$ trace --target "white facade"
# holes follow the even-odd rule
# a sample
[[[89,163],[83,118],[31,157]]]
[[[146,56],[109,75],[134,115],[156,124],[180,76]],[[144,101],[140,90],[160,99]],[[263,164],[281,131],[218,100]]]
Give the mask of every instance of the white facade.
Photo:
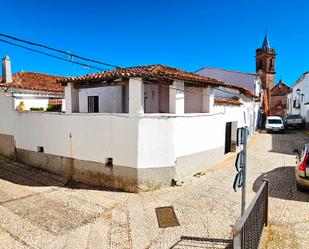
[[[35,165],[60,174],[68,164],[62,166],[64,158],[68,160],[77,160],[74,170],[78,171],[76,176],[77,180],[86,180],[89,184],[99,178],[94,184],[107,184],[118,187],[119,182],[130,177],[135,179],[147,189],[159,183],[169,184],[171,178],[182,179],[204,170],[223,160],[226,152],[226,142],[227,123],[231,123],[230,143],[235,143],[237,128],[247,125],[251,134],[256,128],[257,115],[259,104],[239,93],[242,102],[242,106],[214,106],[214,88],[194,88],[185,86],[183,81],[176,81],[170,86],[144,84],[142,78],[130,78],[127,86],[113,86],[101,88],[75,89],[70,82],[65,88],[66,104],[66,113],[55,113],[15,112],[14,107],[14,99],[0,92],[0,115],[6,117],[5,121],[0,123],[0,134],[13,136],[14,140],[14,147],[20,157],[28,161],[31,156]],[[87,113],[87,102],[88,96],[99,95],[99,113]],[[106,166],[106,162],[111,159],[114,165],[112,169]],[[52,167],[50,163],[54,160],[59,160]],[[119,187],[131,190],[131,186],[124,186]],[[163,110],[170,113],[158,113]],[[103,111],[115,113],[100,113]]]
[[[108,157],[114,157],[114,164],[132,167],[161,167],[174,164],[177,157],[183,156],[219,147],[224,144],[224,136],[225,122],[236,121],[239,127],[246,125],[244,115],[248,109],[244,107],[236,107],[219,106],[212,114],[185,114],[181,115],[167,114],[149,114],[133,117],[128,114],[88,114],[78,113],[68,114],[54,113],[16,112],[13,108],[14,104],[12,98],[0,93],[0,115],[6,117],[6,121],[0,123],[0,134],[14,135],[17,148],[33,151],[37,151],[38,146],[43,146],[45,153],[104,163]]]
[[[307,123],[309,123],[309,73],[304,73],[296,83],[291,87],[292,91],[287,97],[288,113],[289,114],[299,114],[301,115],[303,120]]]

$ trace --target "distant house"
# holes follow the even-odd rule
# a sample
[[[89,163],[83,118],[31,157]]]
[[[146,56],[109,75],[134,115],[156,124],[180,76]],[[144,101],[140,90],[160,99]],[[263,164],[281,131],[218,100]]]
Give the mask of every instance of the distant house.
[[[250,73],[234,71],[230,70],[215,68],[207,67],[205,67],[195,72],[198,74],[207,77],[209,77],[217,79],[223,81],[228,84],[238,86],[244,88],[248,90],[253,94],[257,96],[261,97],[262,87],[262,83],[259,75],[254,73]],[[215,91],[215,96],[222,96],[222,91]]]
[[[258,97],[259,101],[256,102],[253,108],[253,112],[250,117],[250,118],[255,125],[252,128],[251,133],[256,129],[261,126],[262,118],[261,110],[262,104],[262,84],[260,76],[258,74],[241,72],[209,67],[205,67],[195,72],[198,74],[207,77],[213,78],[218,80],[223,81],[227,84],[243,88],[248,90],[252,94]],[[222,91],[222,89],[218,88],[214,90],[214,94],[215,98],[230,98],[237,97],[237,95],[234,95],[229,92]]]
[[[279,116],[283,118],[286,116],[287,112],[287,95],[291,92],[291,88],[285,84],[281,79],[275,86],[271,88],[270,93],[270,109],[269,111],[271,116]]]
[[[56,81],[64,77],[32,72],[20,72],[12,74],[11,71],[11,64],[9,56],[5,56],[2,61],[2,77],[0,77],[0,90],[14,97],[15,108],[21,107],[24,110],[36,109],[41,109],[46,110],[49,104],[58,105],[61,110],[62,101],[64,97],[64,89],[61,84]]]

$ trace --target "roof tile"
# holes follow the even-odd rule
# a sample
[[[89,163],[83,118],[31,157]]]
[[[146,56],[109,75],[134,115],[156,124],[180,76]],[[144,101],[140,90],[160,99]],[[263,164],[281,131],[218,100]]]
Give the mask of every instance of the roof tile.
[[[221,86],[238,90],[244,94],[251,97],[257,97],[248,90],[242,87],[237,86],[228,84],[220,80],[213,78],[202,76],[198,74],[189,72],[179,69],[158,64],[156,65],[139,66],[124,68],[118,68],[118,69],[100,72],[77,77],[67,77],[58,81],[64,84],[68,82],[76,82],[81,83],[85,82],[90,83],[94,83],[100,81],[105,81],[114,80],[119,78],[140,77],[153,77],[158,79],[173,80],[182,80],[186,82],[200,86]]]
[[[57,81],[59,80],[64,78],[65,77],[32,72],[17,72],[19,73],[14,73],[12,76],[13,82],[11,83],[4,83],[2,82],[2,78],[0,76],[0,87],[4,87],[15,88],[30,90],[42,91],[55,92],[64,92],[64,87]]]

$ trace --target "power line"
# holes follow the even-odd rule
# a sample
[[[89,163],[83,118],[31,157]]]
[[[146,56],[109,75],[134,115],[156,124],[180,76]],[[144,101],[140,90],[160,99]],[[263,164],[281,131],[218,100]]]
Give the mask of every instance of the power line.
[[[27,50],[35,52],[54,58],[59,59],[64,61],[94,69],[100,71],[104,71],[109,69],[98,67],[83,63],[75,61],[73,61],[73,57],[83,60],[107,66],[114,67],[118,69],[122,68],[124,67],[122,67],[107,63],[92,59],[86,58],[70,52],[54,48],[48,46],[33,42],[22,39],[12,36],[6,34],[0,33],[0,36],[15,40],[21,42],[51,50],[56,52],[65,54],[70,56],[71,60],[67,59],[48,53],[38,50],[34,49],[15,43],[5,40],[4,40],[0,38],[0,42],[2,42],[22,48],[26,49]],[[155,75],[159,78],[173,80],[175,80],[168,77],[159,75]],[[226,91],[222,90],[224,89],[214,88],[216,89],[223,92],[231,94],[237,94]],[[221,87],[227,87],[228,89],[228,86],[221,85],[223,86]],[[238,89],[234,89],[240,91],[238,92],[242,92]]]
[[[119,66],[92,59],[86,58],[70,52],[54,48],[48,46],[33,42],[22,39],[12,36],[6,34],[0,33],[0,36],[15,40],[21,42],[26,43],[31,45],[40,47],[51,50],[56,52],[61,53],[78,58],[79,59],[95,63],[111,67],[117,68],[121,68]]]
[[[19,47],[30,51],[38,53],[54,58],[68,62],[80,65],[85,67],[92,68],[99,71],[104,71],[109,69],[94,66],[80,62],[74,61],[60,57],[55,55],[38,50],[27,47],[19,44],[4,40],[0,38],[0,42],[6,43],[11,45]]]

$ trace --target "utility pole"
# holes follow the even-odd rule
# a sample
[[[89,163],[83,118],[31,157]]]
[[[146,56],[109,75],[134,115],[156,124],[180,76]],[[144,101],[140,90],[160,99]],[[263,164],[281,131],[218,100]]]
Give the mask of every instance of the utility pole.
[[[243,135],[243,162],[242,185],[242,197],[241,216],[243,215],[246,209],[246,199],[247,201],[246,194],[246,186],[247,168],[247,143],[248,131],[247,127],[245,127],[242,129]]]

